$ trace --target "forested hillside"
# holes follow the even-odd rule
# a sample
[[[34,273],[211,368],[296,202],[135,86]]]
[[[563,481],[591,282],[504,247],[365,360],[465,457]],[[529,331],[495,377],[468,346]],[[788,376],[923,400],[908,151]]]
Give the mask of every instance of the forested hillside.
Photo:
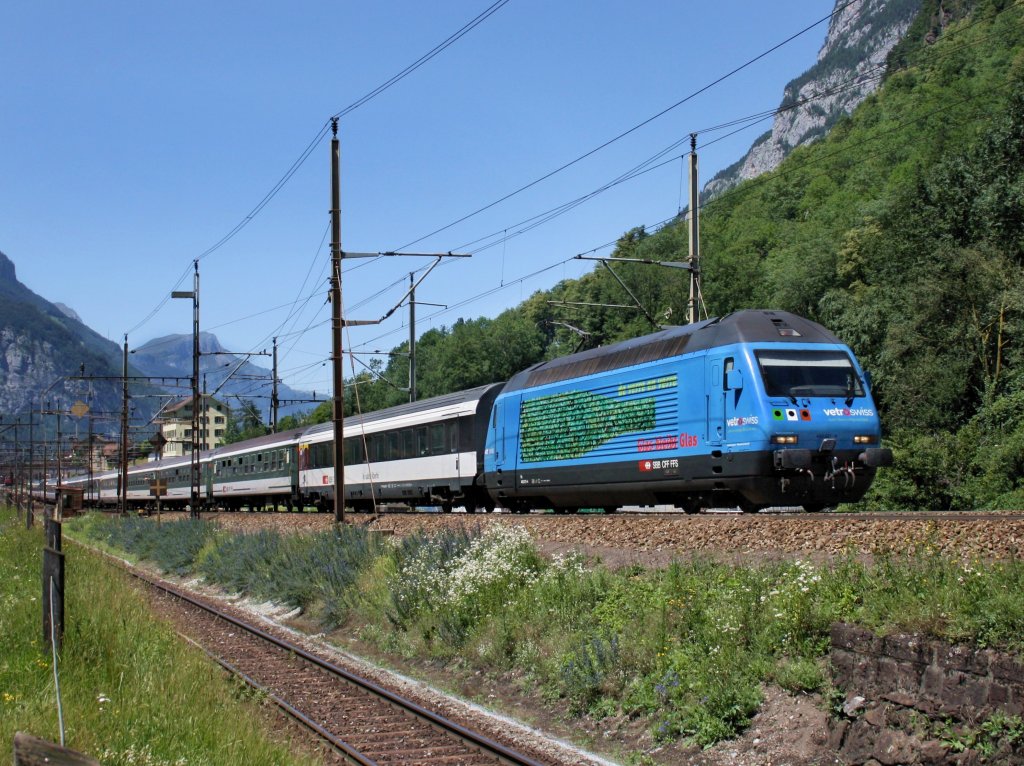
[[[750,307],[788,309],[823,323],[851,345],[871,372],[889,443],[897,454],[897,466],[881,473],[868,504],[888,508],[1024,507],[1024,3],[998,0],[942,4],[927,0],[907,39],[892,52],[885,85],[819,142],[796,151],[778,169],[719,196],[702,209],[704,293],[710,316]],[[652,324],[638,311],[566,308],[548,302],[631,303],[619,284],[602,269],[580,279],[560,283],[496,318],[465,321],[423,335],[417,347],[421,398],[505,378],[538,360],[652,331]],[[615,270],[659,323],[684,321],[688,277],[684,271],[623,264]],[[686,258],[686,226],[675,222],[652,234],[639,228],[621,237],[614,255],[679,260]],[[361,374],[358,403],[350,388],[345,406],[366,411],[407,400],[405,392]],[[408,359],[393,355],[382,375],[399,386],[407,384]]]

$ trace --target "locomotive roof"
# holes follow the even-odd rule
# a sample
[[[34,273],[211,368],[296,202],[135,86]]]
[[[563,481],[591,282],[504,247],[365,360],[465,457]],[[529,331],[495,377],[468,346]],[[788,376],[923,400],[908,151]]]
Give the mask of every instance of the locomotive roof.
[[[763,342],[783,342],[840,344],[840,340],[821,325],[789,312],[764,310],[745,310],[691,324],[673,327],[647,335],[540,363],[519,373],[510,380],[504,391],[513,391],[649,362],[686,353],[691,353],[736,343]]]
[[[490,390],[503,384],[497,383],[492,383],[466,390],[399,405],[361,415],[346,416],[345,421],[346,426],[352,425],[367,424],[387,419],[398,418],[422,412],[426,412],[437,409],[443,409],[480,400]],[[327,422],[310,427],[304,431],[303,436],[308,438],[333,428],[333,423]]]

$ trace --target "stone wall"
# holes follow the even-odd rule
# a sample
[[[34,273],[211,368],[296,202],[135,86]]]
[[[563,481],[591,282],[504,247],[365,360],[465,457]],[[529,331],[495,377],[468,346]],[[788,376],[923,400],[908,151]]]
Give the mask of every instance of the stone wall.
[[[865,629],[838,623],[831,630],[831,661],[835,686],[845,695],[842,707],[830,724],[832,744],[845,764],[959,764],[963,766],[976,763],[1024,764],[1024,738],[1018,735],[1013,718],[1024,713],[1024,665],[1011,655],[902,635],[880,637]]]

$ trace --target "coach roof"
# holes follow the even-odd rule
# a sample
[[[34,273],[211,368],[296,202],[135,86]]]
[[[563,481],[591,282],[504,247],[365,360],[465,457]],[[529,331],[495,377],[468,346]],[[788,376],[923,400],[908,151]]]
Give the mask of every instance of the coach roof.
[[[344,418],[345,427],[364,425],[391,419],[402,418],[420,413],[442,410],[450,412],[462,409],[477,409],[476,403],[486,398],[492,390],[503,385],[492,383],[466,390],[399,405],[361,415],[349,415]],[[328,422],[308,427],[303,434],[303,438],[308,439],[324,432],[333,430],[333,424]],[[484,402],[489,408],[489,402]]]

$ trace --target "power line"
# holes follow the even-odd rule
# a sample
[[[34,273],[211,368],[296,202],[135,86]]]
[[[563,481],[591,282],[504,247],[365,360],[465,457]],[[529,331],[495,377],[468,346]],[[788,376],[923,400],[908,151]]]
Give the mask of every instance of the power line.
[[[636,131],[724,81],[801,36],[834,16],[858,0],[850,0],[842,5],[837,7],[829,14],[714,80],[689,94],[673,104],[585,153],[490,203],[408,243],[393,249],[397,252],[408,248],[426,239],[453,227],[509,199],[567,169]]]
[[[407,67],[348,106],[335,113],[331,119],[339,119],[368,102],[401,80],[432,59],[507,4],[510,0],[497,0],[480,14],[432,49]]]
[[[331,119],[327,119],[299,156],[281,177],[254,207],[220,239],[190,261],[189,269],[175,285],[177,288],[188,275],[192,262],[204,260],[225,245],[247,226],[274,198],[302,166],[315,149],[326,136],[330,128]],[[480,14],[410,65],[348,106],[336,113],[333,117],[337,118],[352,112],[392,86],[435,57],[507,4],[511,0],[498,0]],[[152,319],[169,300],[169,295],[163,298],[153,310],[145,318],[130,329],[126,334],[131,334]]]
[[[925,113],[902,121],[889,129],[858,142],[822,155],[791,169],[765,174],[719,196],[700,206],[700,210],[704,211],[726,199],[773,182],[794,173],[803,171],[806,167],[854,150],[885,137],[909,125],[929,118],[986,95],[992,94],[1009,87],[1011,82],[1005,81],[997,85]],[[519,278],[469,297],[458,303],[428,315],[425,319],[429,320],[487,297],[507,288],[525,281],[573,260],[573,258],[564,259]],[[650,227],[643,227],[653,233],[678,219],[678,215],[673,215]],[[363,348],[400,331],[396,329],[376,336],[359,345],[358,348]],[[622,236],[586,251],[580,254],[592,253],[616,244]],[[818,175],[828,175],[827,172]]]

